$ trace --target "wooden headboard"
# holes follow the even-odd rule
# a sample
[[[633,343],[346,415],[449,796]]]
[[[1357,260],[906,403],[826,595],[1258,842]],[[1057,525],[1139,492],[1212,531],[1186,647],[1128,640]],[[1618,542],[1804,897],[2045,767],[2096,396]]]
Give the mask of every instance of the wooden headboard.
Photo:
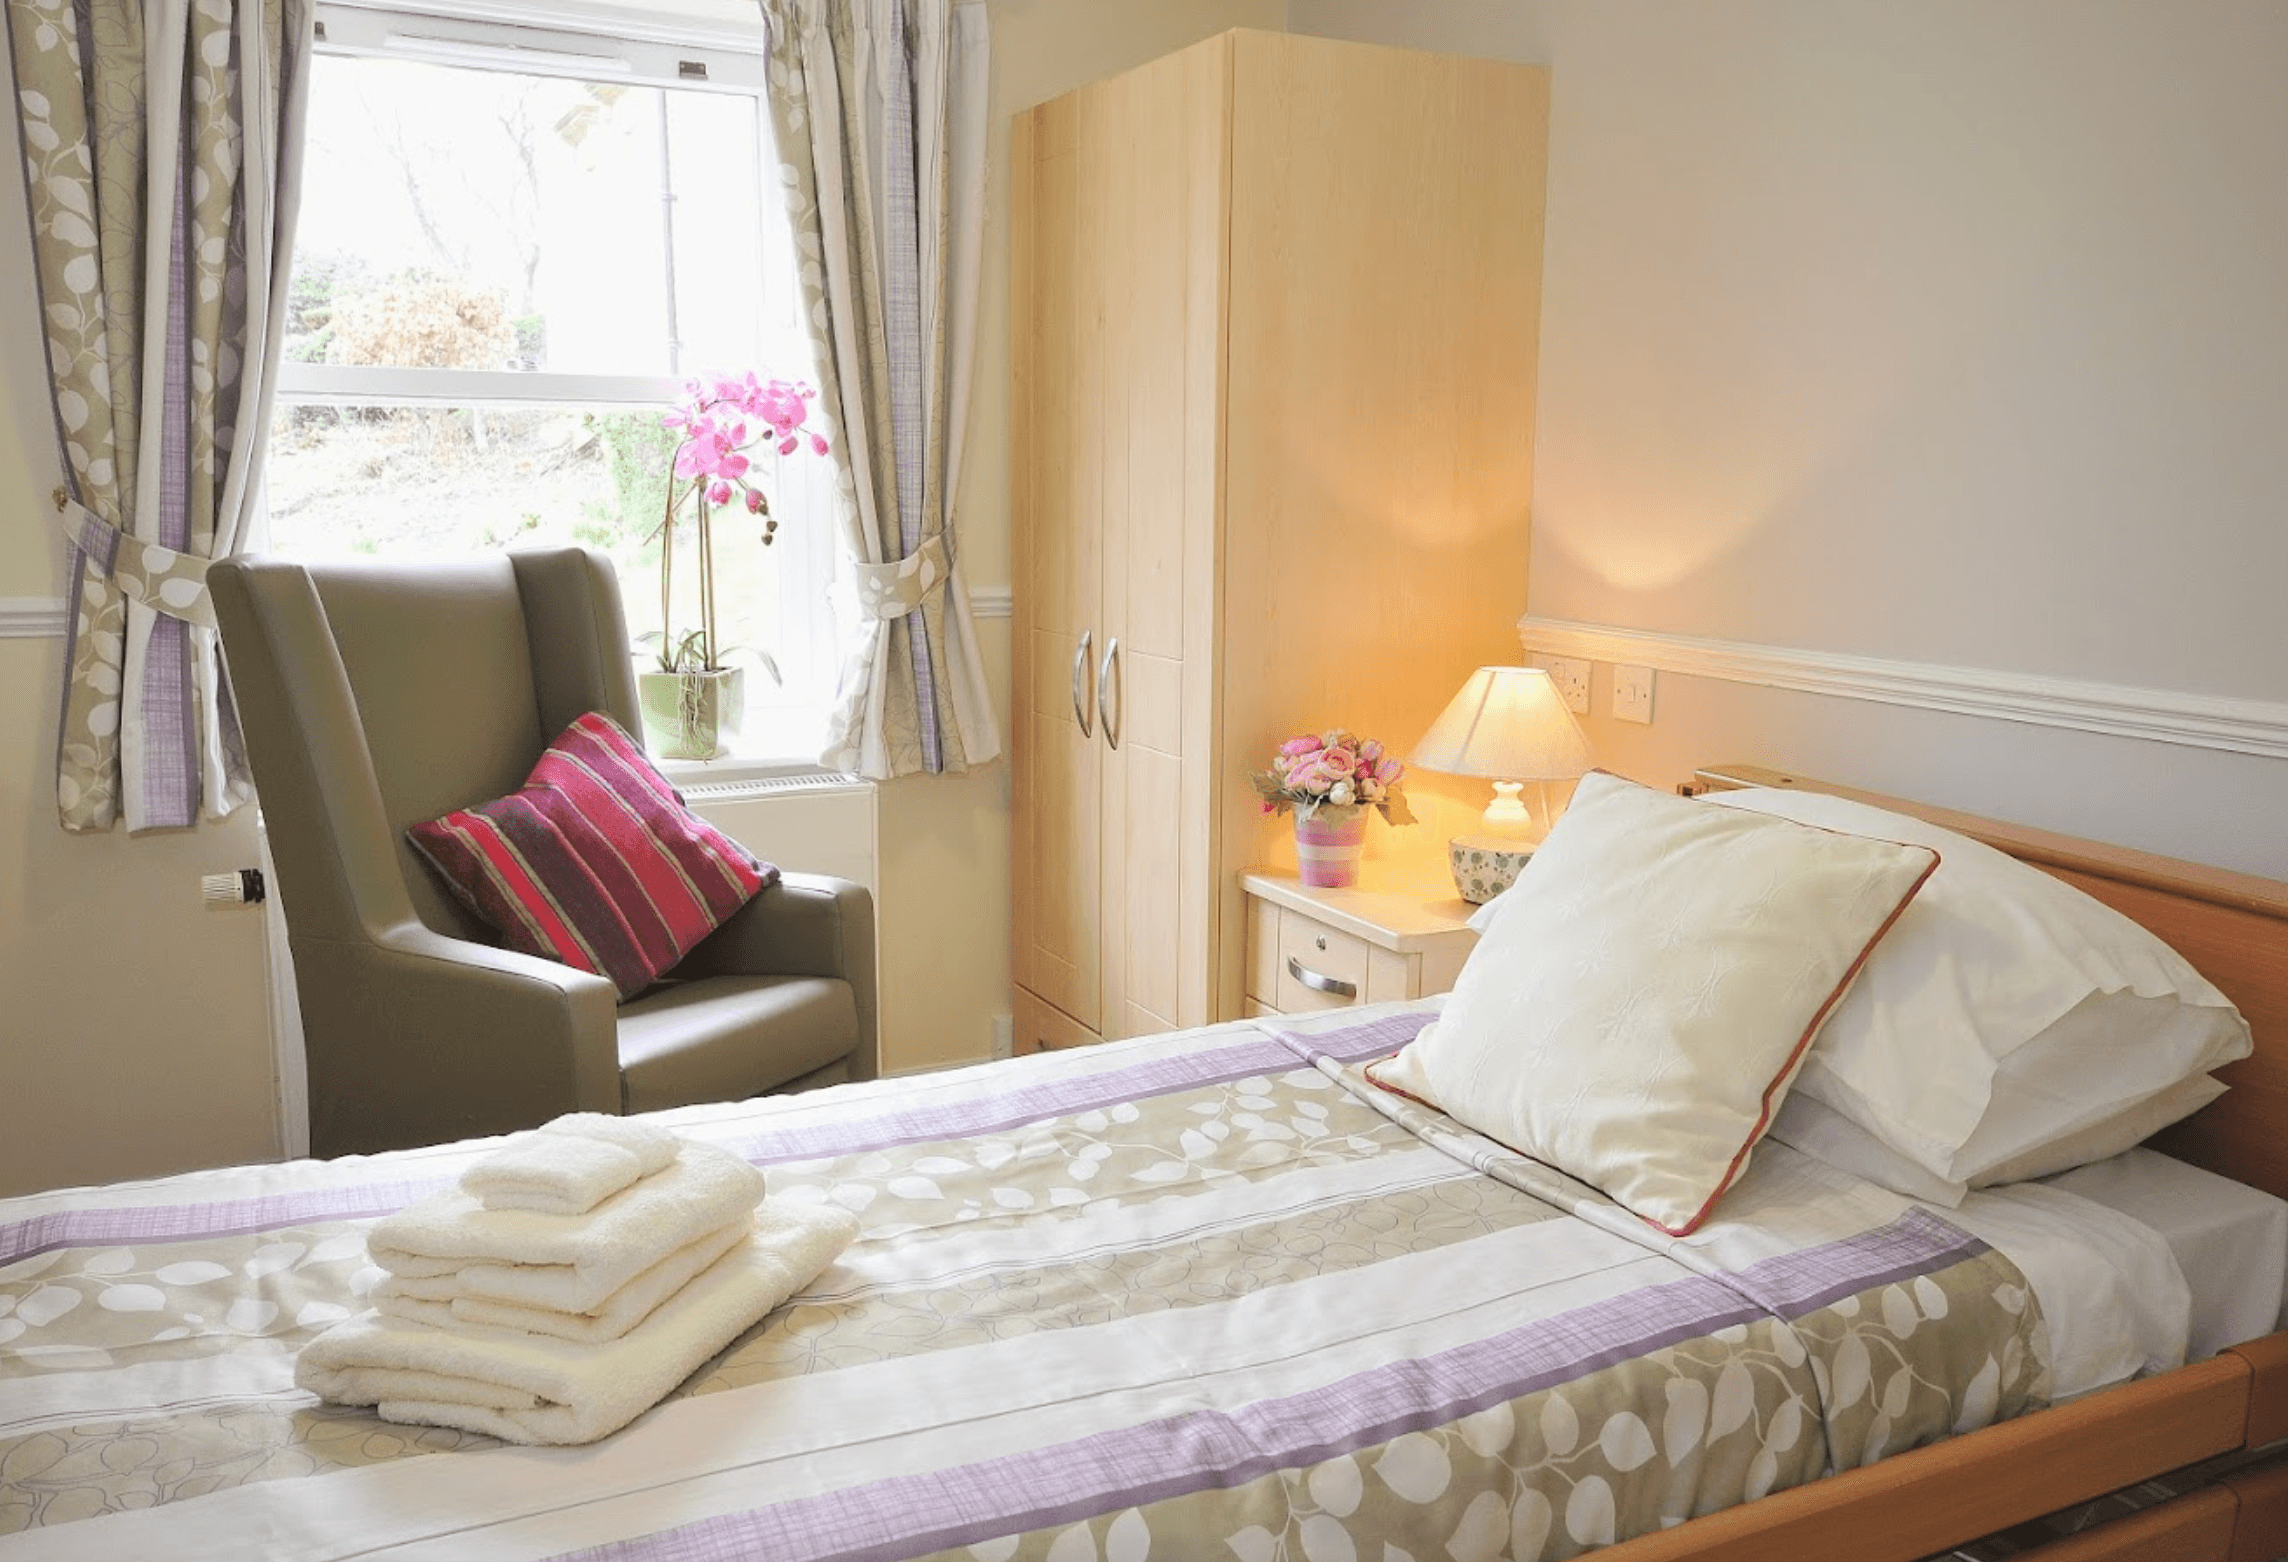
[[[2254,1031],[2255,1052],[2216,1073],[2231,1088],[2226,1096],[2151,1140],[2155,1148],[2288,1199],[2288,884],[1797,777],[1752,765],[1718,765],[1696,771],[1694,791],[1776,786],[1830,793],[1917,817],[1983,842],[2054,875],[2135,920],[2173,947],[2239,1007]]]

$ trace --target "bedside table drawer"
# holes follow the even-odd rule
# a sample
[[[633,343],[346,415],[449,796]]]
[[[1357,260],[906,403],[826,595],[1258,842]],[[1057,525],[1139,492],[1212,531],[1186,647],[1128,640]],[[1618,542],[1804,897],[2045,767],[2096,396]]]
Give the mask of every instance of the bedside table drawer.
[[[1467,927],[1471,907],[1437,894],[1406,894],[1388,890],[1302,887],[1293,875],[1263,870],[1241,876],[1247,905],[1243,1003],[1245,1014],[1315,1012],[1419,997],[1449,991],[1477,935]]]
[[[1368,1000],[1374,949],[1364,940],[1326,926],[1290,909],[1281,910],[1272,1006],[1285,1013],[1344,1007]]]

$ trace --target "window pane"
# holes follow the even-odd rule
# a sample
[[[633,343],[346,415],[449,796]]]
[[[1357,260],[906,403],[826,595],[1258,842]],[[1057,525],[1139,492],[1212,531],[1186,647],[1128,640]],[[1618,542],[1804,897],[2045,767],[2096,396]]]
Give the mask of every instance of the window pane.
[[[745,95],[561,78],[405,60],[320,54],[313,66],[309,167],[299,238],[288,356],[307,362],[649,375],[753,364],[761,352],[757,297],[764,272],[757,100]]]
[[[674,442],[653,411],[345,406],[282,402],[274,418],[265,471],[271,548],[294,557],[424,558],[490,552],[505,547],[579,543],[607,553],[618,575],[631,634],[641,637],[661,628],[659,528]],[[780,525],[767,547],[761,522],[736,508],[716,516],[715,539],[719,626],[731,659],[755,667],[754,651],[776,661],[785,682],[751,671],[744,750],[806,759],[820,751],[838,670],[834,616],[825,599],[836,565],[832,464],[803,454],[773,466],[767,454],[756,462]],[[680,525],[673,613],[679,629],[697,626],[697,557],[687,503]]]

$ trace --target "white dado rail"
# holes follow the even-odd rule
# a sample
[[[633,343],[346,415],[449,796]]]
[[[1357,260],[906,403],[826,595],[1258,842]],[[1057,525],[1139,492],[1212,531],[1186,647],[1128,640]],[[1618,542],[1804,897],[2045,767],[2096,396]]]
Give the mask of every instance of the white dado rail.
[[[2288,703],[2147,689],[2094,682],[1674,635],[1526,615],[1516,625],[1526,652],[1640,666],[1677,674],[2273,758],[2288,758]]]
[[[67,629],[62,598],[0,597],[0,638],[38,638],[61,637]]]
[[[0,597],[0,638],[45,638],[62,636],[67,629],[62,598]],[[971,588],[971,604],[975,616],[982,619],[1006,619],[1012,616],[1012,587],[1002,585]]]

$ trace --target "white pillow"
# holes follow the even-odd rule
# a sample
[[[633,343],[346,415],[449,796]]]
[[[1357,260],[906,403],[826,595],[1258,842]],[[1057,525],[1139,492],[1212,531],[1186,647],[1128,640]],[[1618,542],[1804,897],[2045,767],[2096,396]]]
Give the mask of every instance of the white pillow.
[[[1523,871],[1464,968],[1440,1016],[1396,1059],[1369,1071],[1377,1081],[1428,1101],[1465,1125],[1596,1187],[1671,1235],[1692,1232],[1744,1168],[1823,1017],[1937,861],[1935,852],[1757,818],[1592,773]]]
[[[2016,1159],[1993,1166],[1967,1183],[1940,1178],[1845,1116],[1829,1108],[1801,1089],[1792,1089],[1781,1106],[1768,1136],[1911,1199],[1948,1208],[1958,1207],[1969,1191],[2039,1178],[2121,1154],[2169,1124],[2210,1103],[2227,1090],[2223,1084],[2204,1074],[2196,1075],[2093,1126],[2048,1143]]]
[[[1897,1151],[1847,1117],[1796,1088],[1789,1091],[1768,1134],[1772,1139],[1912,1199],[1949,1209],[1959,1206],[1969,1190],[1966,1183],[1941,1178]]]
[[[2191,1081],[2252,1050],[2248,1028],[2230,1002],[2170,948],[2134,922],[2048,874],[1949,830],[1885,810],[1819,793],[1759,789],[1714,795],[1726,808],[1933,847],[1945,860],[1832,1015],[1797,1084],[1797,1090],[1854,1121],[1941,1180],[1977,1186],[2065,1169],[2090,1143],[2123,1148],[2116,1126],[2127,1115],[2148,1134],[2214,1098]]]

